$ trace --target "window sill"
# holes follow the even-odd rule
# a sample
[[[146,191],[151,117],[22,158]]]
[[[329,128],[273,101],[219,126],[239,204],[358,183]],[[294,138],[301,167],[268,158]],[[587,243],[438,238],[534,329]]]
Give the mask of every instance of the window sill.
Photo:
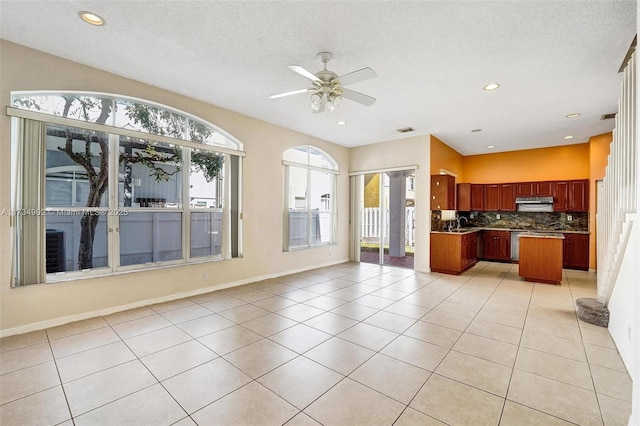
[[[322,244],[318,244],[309,246],[295,247],[283,250],[283,252],[291,252],[302,251],[321,248],[326,247],[336,246],[338,244],[336,243],[324,243]]]
[[[122,270],[114,272],[108,271],[101,273],[99,269],[92,270],[85,273],[76,274],[77,271],[70,275],[63,273],[46,274],[47,282],[40,285],[45,285],[76,281],[114,276],[151,271],[194,265],[234,260],[239,258],[234,258],[232,259],[213,259],[193,260],[185,262],[166,264],[153,264],[146,267],[140,268]],[[19,286],[15,286],[15,288],[20,288],[31,287],[39,284],[31,284],[33,285]]]

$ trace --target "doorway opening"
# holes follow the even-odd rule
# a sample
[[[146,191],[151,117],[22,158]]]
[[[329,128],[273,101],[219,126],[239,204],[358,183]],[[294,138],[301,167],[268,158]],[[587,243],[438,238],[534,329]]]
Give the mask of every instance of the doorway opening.
[[[409,268],[414,269],[414,244],[415,208],[415,170],[402,170],[386,172],[365,174],[361,176],[360,182],[358,206],[360,206],[358,214],[359,228],[359,254],[360,262]]]

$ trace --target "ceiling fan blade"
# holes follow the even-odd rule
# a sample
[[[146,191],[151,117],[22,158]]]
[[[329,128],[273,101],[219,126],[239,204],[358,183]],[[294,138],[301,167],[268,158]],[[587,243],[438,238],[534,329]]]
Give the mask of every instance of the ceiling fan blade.
[[[342,88],[342,96],[348,99],[359,103],[366,106],[370,106],[375,103],[376,99],[367,95],[362,94],[362,93],[351,90],[350,89]]]
[[[322,81],[312,73],[303,67],[298,65],[288,65],[287,67],[291,70],[301,75],[306,78],[310,79],[310,80],[315,82],[322,83]]]
[[[365,80],[377,77],[376,72],[372,69],[368,67],[351,72],[337,78],[343,86]]]
[[[272,95],[269,96],[270,99],[275,99],[292,95],[303,93],[310,91],[315,89],[297,89],[299,90],[295,90],[281,93]]]

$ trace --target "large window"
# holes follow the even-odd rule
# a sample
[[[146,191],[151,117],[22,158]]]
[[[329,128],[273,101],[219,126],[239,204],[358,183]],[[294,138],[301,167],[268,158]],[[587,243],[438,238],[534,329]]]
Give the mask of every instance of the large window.
[[[338,172],[336,163],[330,156],[315,147],[307,146],[300,146],[287,150],[284,154],[284,163],[286,180],[285,231],[284,246],[285,250],[292,250],[335,243],[335,198],[336,176]]]
[[[72,93],[58,94],[14,93],[9,114],[13,116],[13,149],[14,155],[12,211],[15,217],[15,275],[17,285],[34,284],[87,275],[96,275],[192,262],[227,259],[240,256],[241,207],[239,185],[242,157],[241,144],[211,124],[166,107],[141,101],[98,95]]]

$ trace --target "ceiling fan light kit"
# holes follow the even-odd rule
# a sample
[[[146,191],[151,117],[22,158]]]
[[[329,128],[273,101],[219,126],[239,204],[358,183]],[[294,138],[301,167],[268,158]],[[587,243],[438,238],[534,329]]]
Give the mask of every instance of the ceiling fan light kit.
[[[272,95],[269,97],[272,99],[303,93],[313,92],[310,98],[310,105],[313,112],[318,113],[322,112],[326,109],[330,112],[335,111],[342,102],[343,98],[351,100],[366,106],[370,106],[377,100],[370,96],[348,89],[346,89],[342,86],[377,77],[377,74],[370,68],[363,68],[341,76],[339,76],[334,72],[327,69],[327,62],[334,56],[329,52],[320,52],[317,56],[323,64],[323,69],[314,74],[303,67],[298,65],[288,65],[289,69],[312,81],[312,87],[304,89],[300,89]]]

